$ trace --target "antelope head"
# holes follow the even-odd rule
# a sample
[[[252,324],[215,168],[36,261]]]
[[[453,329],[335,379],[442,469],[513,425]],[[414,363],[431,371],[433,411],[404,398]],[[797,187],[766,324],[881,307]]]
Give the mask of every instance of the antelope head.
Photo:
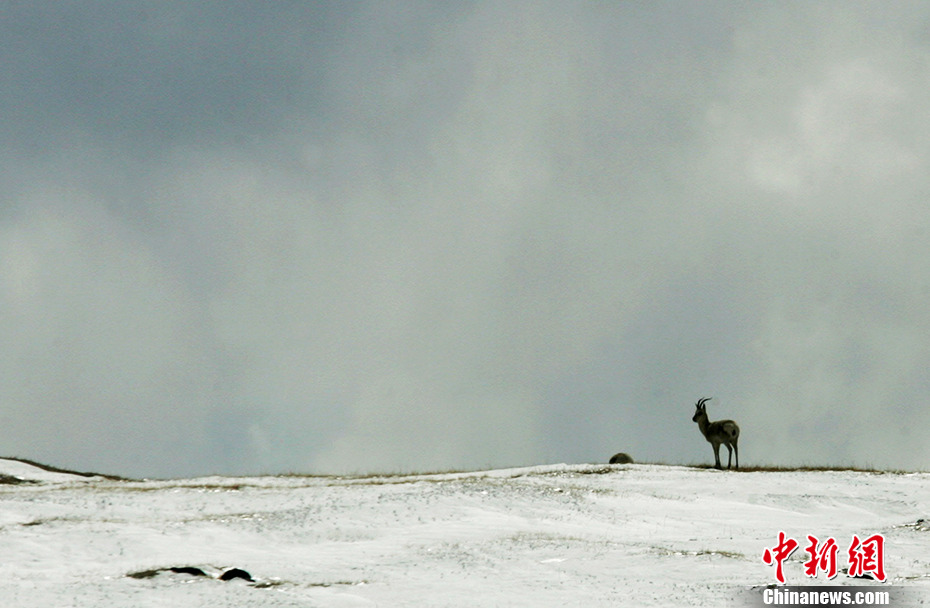
[[[706,418],[706,402],[713,398],[701,398],[696,404],[696,410],[694,415],[692,419],[693,422],[698,422],[702,416]]]

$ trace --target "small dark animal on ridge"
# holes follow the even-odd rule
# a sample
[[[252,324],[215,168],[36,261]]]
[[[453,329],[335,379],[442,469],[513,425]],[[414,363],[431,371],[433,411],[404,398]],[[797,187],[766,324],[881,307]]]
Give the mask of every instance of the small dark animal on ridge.
[[[740,431],[738,426],[733,420],[722,420],[709,422],[706,410],[706,402],[712,398],[701,398],[696,405],[696,410],[692,420],[698,424],[700,430],[706,439],[713,447],[715,458],[715,466],[718,470],[722,468],[719,455],[719,448],[722,443],[727,447],[729,455],[727,470],[735,454],[735,469],[739,468],[737,443]]]
[[[634,463],[633,458],[627,454],[622,452],[616,454],[609,459],[609,464],[630,464]]]

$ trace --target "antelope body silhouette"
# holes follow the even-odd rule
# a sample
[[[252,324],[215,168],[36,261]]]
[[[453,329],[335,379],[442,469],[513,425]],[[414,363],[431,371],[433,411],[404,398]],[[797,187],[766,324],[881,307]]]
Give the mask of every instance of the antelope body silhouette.
[[[716,469],[722,469],[719,454],[719,450],[721,443],[728,448],[728,465],[726,469],[730,469],[731,463],[735,454],[735,468],[739,469],[738,454],[738,441],[740,430],[738,425],[733,420],[722,420],[710,422],[706,412],[706,402],[712,398],[702,398],[696,404],[696,409],[692,421],[697,423],[701,432],[713,448],[715,457],[715,465]]]

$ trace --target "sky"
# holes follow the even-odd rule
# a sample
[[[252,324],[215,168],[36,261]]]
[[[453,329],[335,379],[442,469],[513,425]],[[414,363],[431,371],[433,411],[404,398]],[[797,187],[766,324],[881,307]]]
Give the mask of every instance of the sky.
[[[743,465],[849,465],[930,471],[930,96],[930,4],[915,2],[369,2],[37,2],[0,4],[0,453],[74,468],[131,476],[170,477],[212,474],[409,472],[604,461],[621,450],[644,462],[712,463],[712,450],[691,419],[697,399],[707,396],[709,418],[738,421]]]

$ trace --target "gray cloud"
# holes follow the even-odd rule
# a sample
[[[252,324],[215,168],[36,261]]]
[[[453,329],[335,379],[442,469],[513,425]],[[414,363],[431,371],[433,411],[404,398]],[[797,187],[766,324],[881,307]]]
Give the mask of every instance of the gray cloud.
[[[734,417],[743,426],[743,462],[861,464],[925,469],[929,454],[916,430],[926,423],[928,249],[926,86],[930,14],[906,4],[731,5],[415,4],[253,6],[116,4],[4,7],[0,104],[11,119],[0,131],[8,173],[0,179],[0,330],[5,346],[0,374],[0,444],[5,452],[133,475],[185,475],[212,472],[417,470],[604,459],[621,448],[642,460],[707,462],[710,450],[689,419],[695,399],[712,395],[710,417]]]

